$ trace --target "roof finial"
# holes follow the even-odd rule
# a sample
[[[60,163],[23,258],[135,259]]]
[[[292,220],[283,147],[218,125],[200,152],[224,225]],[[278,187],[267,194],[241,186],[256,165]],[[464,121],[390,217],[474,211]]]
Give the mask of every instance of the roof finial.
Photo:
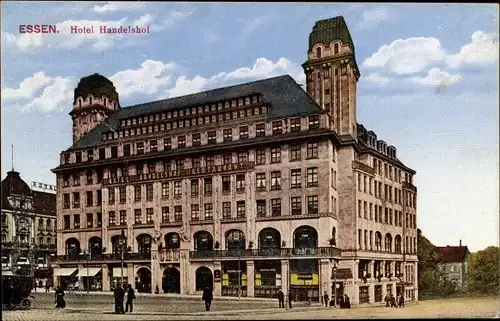
[[[12,152],[11,153],[12,169],[13,172],[14,170],[14,147],[12,143],[11,148]]]

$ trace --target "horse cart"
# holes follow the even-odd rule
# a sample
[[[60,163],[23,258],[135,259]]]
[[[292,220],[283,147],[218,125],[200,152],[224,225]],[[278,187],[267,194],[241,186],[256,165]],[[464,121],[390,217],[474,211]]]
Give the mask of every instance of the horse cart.
[[[33,276],[9,275],[6,276],[2,276],[2,309],[10,310],[23,309],[30,309],[34,302],[35,296],[31,293],[33,286]]]

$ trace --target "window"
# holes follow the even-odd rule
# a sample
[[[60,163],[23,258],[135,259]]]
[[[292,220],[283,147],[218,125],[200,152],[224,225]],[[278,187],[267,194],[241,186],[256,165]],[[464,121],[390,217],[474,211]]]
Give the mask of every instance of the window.
[[[142,190],[140,185],[136,186],[134,186],[134,201],[137,202],[141,201],[141,194]]]
[[[223,132],[223,141],[226,142],[231,142],[232,140],[232,129],[224,129]]]
[[[316,58],[321,58],[321,48],[319,47],[317,48],[316,49]]]
[[[143,154],[144,154],[144,143],[142,142],[140,142],[136,144],[137,152],[138,155]]]
[[[271,173],[271,190],[280,190],[281,188],[281,172],[279,171],[274,171],[272,172]]]
[[[141,209],[135,209],[134,212],[134,224],[141,224],[142,220],[142,216]]]
[[[318,197],[317,195],[313,196],[308,196],[307,199],[308,210],[308,214],[316,214],[319,212]]]
[[[99,154],[99,158],[100,160],[105,159],[105,150],[106,149],[102,148],[98,150]]]
[[[191,220],[194,221],[198,221],[200,219],[199,210],[199,205],[197,204],[192,204],[191,207]]]
[[[290,146],[290,161],[297,161],[301,160],[301,145],[297,144],[293,144],[291,145]]]
[[[181,148],[185,148],[186,146],[186,137],[184,136],[178,136],[178,146],[176,147]]]
[[[120,217],[119,218],[120,222],[119,220],[120,225],[126,225],[126,210],[120,210],[119,213]]]
[[[78,173],[74,175],[73,180],[73,185],[75,186],[79,186],[80,184],[80,174]]]
[[[70,208],[70,194],[63,194],[63,208],[66,209]]]
[[[86,174],[86,184],[88,185],[92,185],[93,183],[93,173],[90,171],[89,170]]]
[[[223,156],[223,164],[231,164],[232,162],[232,153],[225,153]]]
[[[266,190],[266,178],[265,173],[257,173],[256,176],[256,187],[257,191],[261,191]]]
[[[307,171],[307,186],[309,187],[318,186],[318,168],[316,167],[312,167],[314,168],[308,168]]]
[[[153,184],[146,184],[146,200],[148,201],[152,201],[153,199]]]
[[[277,135],[282,134],[282,122],[281,120],[279,121],[274,121],[272,124],[273,135]]]
[[[314,143],[308,143],[307,146],[307,159],[314,159],[318,158],[318,143],[316,142]]]
[[[192,137],[192,146],[197,147],[195,146],[200,146],[201,144],[201,134],[197,133],[198,134],[193,134]]]
[[[80,206],[80,194],[79,192],[75,192],[74,194],[73,192],[73,208],[79,208]]]
[[[302,213],[302,201],[301,197],[292,197],[291,200],[291,214],[294,215],[301,215]]]
[[[300,132],[301,130],[301,118],[292,118],[290,122],[290,132]]]
[[[169,207],[167,206],[163,207],[162,208],[162,222],[164,223],[168,223],[169,221]]]
[[[213,205],[212,203],[208,203],[204,205],[204,219],[207,220],[213,220]]]
[[[166,151],[171,150],[172,146],[171,138],[164,138],[164,150]]]
[[[236,191],[239,193],[241,193],[245,191],[245,175],[243,174],[240,174],[236,175]]]
[[[176,171],[180,171],[184,169],[184,160],[182,159],[177,159],[175,163],[176,163],[176,167],[175,169]]]
[[[80,216],[81,215],[77,214],[75,215],[74,216],[74,223],[73,225],[74,229],[79,229],[80,227]]]
[[[266,215],[266,200],[257,200],[256,203],[257,217],[265,217]]]
[[[247,163],[248,161],[248,152],[244,151],[245,152],[238,152],[238,163]]]
[[[205,178],[204,181],[204,194],[207,195],[212,195],[212,178]]]
[[[140,164],[142,165],[136,165],[135,167],[136,175],[142,175],[143,173],[144,165]]]
[[[194,168],[200,168],[201,166],[201,159],[198,157],[192,159],[192,163],[191,167]]]
[[[256,137],[264,137],[265,135],[265,124],[261,123],[263,124],[256,124]]]
[[[157,152],[158,148],[157,144],[157,140],[152,140],[149,142],[150,146],[150,152]]]
[[[81,163],[82,161],[82,154],[81,152],[77,152],[75,153],[76,163]]]
[[[87,150],[87,161],[93,161],[94,156],[94,152],[91,148],[90,150]]]
[[[191,191],[191,196],[194,197],[198,196],[199,194],[199,180],[197,179],[193,179],[190,181]]]
[[[271,199],[271,215],[274,216],[281,216],[281,199],[279,198],[275,199]]]
[[[64,223],[63,228],[66,229],[70,229],[70,215],[64,215]]]
[[[309,116],[309,130],[314,129],[318,129],[319,127],[319,115],[314,115],[316,116]]]
[[[213,156],[206,156],[205,160],[207,168],[208,167],[210,167],[215,165],[215,161]]]
[[[243,126],[239,128],[239,139],[242,140],[247,139],[249,138],[248,133],[248,126]]]
[[[169,197],[169,183],[162,183],[162,190],[161,195],[163,199],[168,199]]]
[[[182,182],[180,181],[175,181],[174,184],[174,197],[176,198],[180,198],[182,193]]]
[[[231,177],[229,176],[222,176],[222,192],[225,193],[229,193],[231,189]]]
[[[276,148],[271,148],[271,163],[281,163],[281,148],[279,147],[274,147]]]
[[[216,142],[216,131],[212,131],[208,132],[208,144],[215,144]]]
[[[182,206],[180,205],[174,207],[174,221],[177,222],[182,222]]]
[[[256,164],[259,165],[266,164],[266,150],[264,149],[257,149],[256,152]]]
[[[291,188],[300,188],[301,186],[301,169],[292,169],[291,172]]]
[[[146,211],[146,224],[153,224],[153,215],[154,211],[153,208],[147,208]]]
[[[108,213],[109,221],[109,225],[112,226],[116,225],[116,219],[115,215],[116,215],[114,211],[109,211]]]
[[[237,218],[244,218],[245,216],[245,211],[246,213],[245,206],[245,201],[238,201],[237,204]]]
[[[231,218],[231,202],[223,202],[222,205],[222,209],[223,219],[227,219]]]
[[[93,223],[93,213],[87,213],[86,217],[87,227],[88,228],[92,228],[94,224]]]
[[[123,187],[119,187],[119,200],[121,204],[126,203],[126,187],[122,186]]]

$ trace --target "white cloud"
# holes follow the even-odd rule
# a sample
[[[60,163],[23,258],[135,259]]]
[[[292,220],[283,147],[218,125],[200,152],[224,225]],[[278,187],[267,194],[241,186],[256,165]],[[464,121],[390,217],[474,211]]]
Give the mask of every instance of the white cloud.
[[[212,44],[217,42],[221,39],[220,38],[214,31],[206,30],[203,33],[203,37],[206,44]]]
[[[363,81],[365,81],[378,85],[387,85],[385,84],[389,83],[390,79],[387,77],[382,76],[376,73],[372,73],[365,77],[361,77],[362,82]]]
[[[259,58],[251,68],[245,67],[239,68],[231,72],[223,72],[208,78],[198,75],[191,78],[181,75],[174,81],[177,71],[181,69],[174,63],[149,60],[144,61],[139,68],[126,70],[118,72],[109,78],[114,84],[121,98],[137,94],[151,95],[151,100],[180,96],[218,87],[286,74],[290,74],[298,83],[305,83],[305,77],[300,66],[285,58],[281,58],[275,63],[265,58]],[[45,112],[69,110],[72,105],[73,91],[79,80],[71,77],[49,77],[43,71],[23,80],[16,89],[6,88],[2,90],[2,104],[8,108],[15,108],[23,112],[37,111]]]
[[[193,11],[173,11],[156,24],[158,17],[150,14],[143,15],[136,19],[123,18],[119,20],[109,20],[105,21],[97,20],[67,20],[56,24],[58,34],[22,34],[18,36],[5,32],[1,33],[4,40],[8,45],[13,45],[16,49],[21,51],[36,50],[44,46],[66,49],[74,49],[89,44],[95,51],[102,51],[119,46],[141,45],[140,38],[148,37],[148,34],[116,34],[100,33],[100,27],[105,26],[109,28],[118,28],[122,26],[126,28],[130,26],[133,28],[137,26],[144,28],[150,27],[150,32],[157,32],[168,28],[182,21],[191,15]],[[70,33],[75,26],[79,28],[93,28],[91,33],[82,33],[78,34]]]
[[[383,8],[375,8],[377,9],[368,10],[363,12],[363,20],[359,22],[357,27],[360,29],[367,29],[376,26],[380,23],[389,20],[389,12],[387,9]]]
[[[145,7],[146,3],[140,2],[108,2],[108,3],[102,6],[94,6],[93,10],[96,12],[101,13],[115,12],[122,11],[134,11]]]
[[[417,83],[424,85],[434,86],[441,87],[446,87],[459,81],[463,78],[458,74],[452,75],[445,71],[443,71],[437,68],[432,68],[428,73],[426,77],[412,77],[411,80]]]
[[[471,35],[472,42],[462,47],[459,53],[450,56],[446,58],[446,62],[449,67],[455,68],[459,68],[466,65],[484,65],[493,63],[498,61],[499,50],[498,49],[498,35],[493,34],[480,31],[476,31]]]
[[[441,61],[445,58],[446,54],[442,48],[439,40],[435,38],[413,37],[406,39],[400,39],[396,40],[389,45],[384,45],[375,53],[364,61],[362,66],[366,68],[387,68],[394,73],[402,75],[418,73],[426,69],[431,63]]]

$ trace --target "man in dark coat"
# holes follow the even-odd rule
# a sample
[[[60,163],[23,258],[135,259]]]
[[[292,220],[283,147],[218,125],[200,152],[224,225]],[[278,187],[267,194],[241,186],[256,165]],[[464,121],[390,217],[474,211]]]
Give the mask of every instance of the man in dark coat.
[[[344,302],[345,308],[350,309],[351,307],[350,300],[347,294],[345,294],[344,297]]]
[[[279,303],[279,308],[285,308],[284,298],[284,294],[282,290],[280,289],[279,288],[277,295],[277,296]]]
[[[128,284],[127,297],[126,299],[125,312],[133,312],[133,301],[136,297],[134,291],[134,290],[131,286],[131,284]]]
[[[123,314],[125,313],[123,303],[125,295],[125,292],[120,283],[118,283],[114,291],[115,309],[115,313],[119,314]]]
[[[323,295],[323,300],[326,308],[327,306],[328,308],[329,301],[329,297],[326,291],[325,291]]]
[[[404,295],[402,294],[401,293],[399,297],[399,301],[398,304],[399,302],[399,307],[404,307]]]
[[[205,305],[206,311],[210,311],[211,303],[213,299],[213,295],[212,290],[210,287],[206,287],[203,291],[202,300],[206,301],[205,302]]]
[[[390,297],[391,307],[397,307],[396,302],[396,300],[393,294],[391,294]]]
[[[388,292],[385,297],[386,307],[390,307],[390,296]]]

